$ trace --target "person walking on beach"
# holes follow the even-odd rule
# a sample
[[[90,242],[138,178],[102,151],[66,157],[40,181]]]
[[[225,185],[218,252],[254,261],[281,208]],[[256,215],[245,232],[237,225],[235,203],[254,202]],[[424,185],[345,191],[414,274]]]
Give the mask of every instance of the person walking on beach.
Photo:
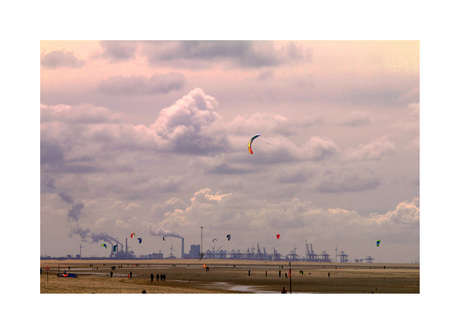
[[[153,282],[154,276],[152,272],[150,276],[151,282]]]
[[[113,271],[110,272],[110,277],[113,277]]]
[[[157,274],[156,277],[157,281],[159,281],[159,274]]]
[[[282,293],[281,291],[282,294],[286,294],[287,292],[284,286],[282,289]]]

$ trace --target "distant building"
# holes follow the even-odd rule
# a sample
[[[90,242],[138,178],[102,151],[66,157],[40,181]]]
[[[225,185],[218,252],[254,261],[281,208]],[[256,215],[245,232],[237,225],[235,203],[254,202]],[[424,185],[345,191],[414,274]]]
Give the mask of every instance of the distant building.
[[[188,257],[189,258],[200,258],[200,245],[191,245],[190,251]]]
[[[163,253],[161,253],[161,250],[159,253],[155,253],[149,254],[149,258],[154,259],[163,259]]]

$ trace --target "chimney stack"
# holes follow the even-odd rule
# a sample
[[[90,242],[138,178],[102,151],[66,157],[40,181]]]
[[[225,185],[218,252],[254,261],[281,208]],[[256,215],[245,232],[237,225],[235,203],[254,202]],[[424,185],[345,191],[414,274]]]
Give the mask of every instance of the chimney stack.
[[[182,240],[181,255],[181,259],[184,259],[184,239],[182,236]]]

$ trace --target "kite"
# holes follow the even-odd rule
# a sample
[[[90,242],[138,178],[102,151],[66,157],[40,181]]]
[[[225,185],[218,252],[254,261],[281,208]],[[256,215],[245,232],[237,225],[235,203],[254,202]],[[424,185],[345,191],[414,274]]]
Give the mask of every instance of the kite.
[[[231,235],[229,233],[227,236],[228,242],[231,238]]]
[[[61,273],[56,275],[59,277],[73,277],[77,278],[78,276],[76,274],[70,273],[65,274]]]
[[[255,139],[261,135],[259,134],[258,134],[253,137],[251,139],[248,144],[248,149],[250,154],[253,154],[252,147],[252,143],[254,140]]]
[[[142,238],[136,238],[140,241],[138,242],[141,243],[142,242]]]
[[[163,235],[163,241],[165,241],[165,237]]]
[[[212,242],[217,241],[217,239],[213,239]]]
[[[378,248],[380,244],[380,240],[377,240],[376,244],[377,246]]]
[[[135,233],[131,233],[131,238],[134,238],[132,237],[136,234]]]
[[[280,234],[277,234],[277,239],[281,238],[280,237]]]
[[[113,248],[113,252],[116,252],[117,250],[117,246],[119,245],[114,245]]]
[[[107,246],[104,242],[102,245],[101,243],[101,248],[102,246],[105,247],[107,250]]]

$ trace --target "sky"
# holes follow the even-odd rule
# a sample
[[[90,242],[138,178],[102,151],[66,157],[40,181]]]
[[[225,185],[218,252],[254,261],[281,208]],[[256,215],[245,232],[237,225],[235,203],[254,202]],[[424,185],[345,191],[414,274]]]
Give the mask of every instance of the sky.
[[[22,4],[11,2],[3,4],[1,70],[2,89],[2,175],[4,251],[2,270],[9,321],[17,327],[49,326],[43,315],[71,333],[81,330],[67,323],[69,309],[55,306],[71,302],[90,328],[107,330],[105,319],[113,317],[113,305],[130,305],[122,310],[128,320],[116,322],[118,331],[152,326],[151,312],[164,321],[154,323],[156,327],[183,329],[204,314],[211,315],[201,330],[230,332],[244,328],[278,332],[302,328],[334,331],[358,317],[363,325],[353,331],[388,332],[387,325],[374,319],[388,319],[402,331],[451,329],[455,311],[445,299],[455,299],[455,258],[457,241],[458,173],[458,89],[457,12],[450,1],[431,3],[391,1],[376,4],[363,0],[316,2],[284,1],[282,6],[268,1],[236,2],[229,4],[213,1],[130,2],[80,1],[78,6],[51,0]],[[392,261],[416,259],[420,248],[421,288],[419,295],[323,295],[319,294],[203,296],[154,295],[155,301],[144,295],[40,295],[34,269],[39,267],[39,255],[75,255],[82,243],[82,255],[100,254],[101,248],[90,240],[92,233],[107,233],[123,240],[134,227],[153,245],[147,252],[163,249],[168,255],[171,241],[177,254],[177,239],[173,238],[162,247],[158,236],[149,236],[151,223],[184,236],[186,247],[198,242],[203,216],[216,218],[204,228],[205,249],[211,237],[228,230],[221,222],[239,222],[227,250],[250,247],[255,243],[287,253],[295,245],[300,255],[306,238],[316,250],[333,254],[336,244],[353,258],[369,255]],[[226,47],[188,49],[175,43],[156,47],[135,43],[116,49],[97,40],[153,41],[211,40],[286,41],[258,46],[240,45],[237,53]],[[183,100],[182,108],[193,104],[188,96],[197,87],[212,105],[193,120],[195,127],[182,127],[175,102]],[[416,224],[395,224],[416,211],[423,206]],[[247,152],[248,138],[260,132],[252,157]],[[382,241],[378,255],[372,245],[377,234]],[[225,216],[232,203],[239,220]],[[283,237],[274,244],[271,236],[276,229]],[[308,324],[296,322],[308,309]],[[420,116],[415,89],[420,86]],[[88,230],[84,243],[77,231]],[[201,148],[184,136],[201,140]],[[276,317],[276,321],[265,321],[267,313]],[[400,44],[380,41],[420,41]],[[421,129],[417,145],[417,118]],[[19,258],[21,274],[15,275]],[[229,312],[238,316],[228,322]],[[377,42],[357,44],[355,40]],[[44,131],[54,123],[54,131]],[[145,250],[135,248],[136,256]]]
[[[370,256],[377,262],[414,262],[419,260],[420,236],[420,42],[416,40],[196,40],[40,40],[40,255],[61,256],[81,254],[85,256],[109,256],[109,251],[100,245],[105,241],[130,239],[127,246],[138,256],[160,251],[180,257],[181,236],[188,254],[191,244],[199,244],[203,226],[203,249],[221,248],[228,251],[266,248],[267,253],[273,253],[273,247],[284,256],[294,249],[301,256],[305,256],[305,243],[311,244],[317,254],[327,251],[335,261],[335,249],[345,252],[351,262]],[[248,152],[248,141],[254,134],[261,134],[253,143],[254,155]],[[143,239],[142,245],[128,236],[134,232]]]

